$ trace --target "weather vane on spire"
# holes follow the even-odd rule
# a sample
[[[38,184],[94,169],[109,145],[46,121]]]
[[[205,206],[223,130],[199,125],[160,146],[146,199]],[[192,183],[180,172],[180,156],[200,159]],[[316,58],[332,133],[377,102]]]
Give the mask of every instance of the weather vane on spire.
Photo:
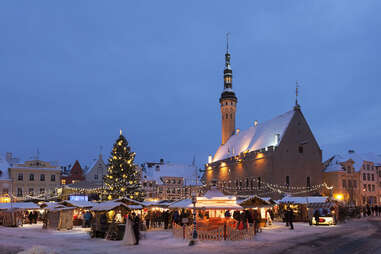
[[[295,92],[296,94],[296,98],[295,105],[298,106],[298,98],[299,90],[298,92],[299,88],[299,85],[297,80],[296,83],[296,88]]]
[[[230,32],[227,32],[226,35],[226,51],[228,54],[229,50],[229,38]]]

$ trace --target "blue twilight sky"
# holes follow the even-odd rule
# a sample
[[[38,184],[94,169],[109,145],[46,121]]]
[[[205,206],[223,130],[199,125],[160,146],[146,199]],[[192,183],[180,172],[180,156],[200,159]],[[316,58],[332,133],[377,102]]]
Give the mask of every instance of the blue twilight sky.
[[[226,32],[231,32],[231,47],[234,89],[238,97],[237,128],[246,129],[256,120],[265,121],[293,108],[295,97],[295,80],[300,82],[300,102],[303,112],[323,151],[324,157],[352,149],[361,152],[373,151],[381,153],[381,121],[380,117],[381,69],[381,1],[318,0],[240,1],[77,1],[25,1],[0,1],[0,154],[11,151],[17,156],[27,160],[39,148],[42,159],[67,163],[77,159],[84,164],[97,156],[100,145],[107,155],[122,128],[139,162],[164,158],[169,161],[191,163],[194,154],[198,164],[205,163],[209,153],[214,153],[220,143],[220,116],[218,99],[223,88],[223,74]]]

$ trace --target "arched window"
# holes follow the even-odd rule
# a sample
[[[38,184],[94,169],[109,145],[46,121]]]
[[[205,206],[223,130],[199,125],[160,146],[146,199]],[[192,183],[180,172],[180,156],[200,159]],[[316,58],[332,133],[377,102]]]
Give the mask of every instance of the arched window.
[[[29,176],[30,181],[34,181],[34,174],[30,174],[30,178]]]
[[[40,181],[45,181],[45,176],[46,175],[42,174],[40,176]]]

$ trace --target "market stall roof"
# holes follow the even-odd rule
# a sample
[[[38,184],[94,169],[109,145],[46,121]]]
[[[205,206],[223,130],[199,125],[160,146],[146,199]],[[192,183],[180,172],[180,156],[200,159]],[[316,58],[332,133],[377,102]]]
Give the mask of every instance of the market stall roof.
[[[310,208],[325,208],[330,209],[328,208],[334,207],[338,204],[334,202],[325,202],[323,203],[309,203],[307,207]]]
[[[145,201],[143,202],[144,206],[149,207],[167,207],[174,202],[171,201],[171,202],[167,200],[158,200],[156,201]]]
[[[258,207],[271,206],[271,203],[268,201],[256,195],[252,195],[242,200],[239,200],[237,203],[243,207],[247,208]]]
[[[90,210],[97,211],[107,211],[112,210],[118,207],[122,207],[129,208],[126,204],[122,202],[110,201],[106,201],[104,202],[98,203]]]
[[[97,203],[89,201],[74,201],[67,200],[60,202],[60,203],[66,206],[70,206],[80,208],[90,208],[94,207]]]
[[[119,202],[121,202],[127,205],[139,205],[144,206],[144,202],[142,202],[135,200],[125,197],[122,198],[120,198],[112,201]]]
[[[196,209],[214,209],[219,210],[217,209],[230,210],[236,209],[240,210],[244,208],[238,204],[235,196],[227,196],[225,195],[214,187],[212,187],[211,190],[207,191],[203,197],[197,197],[195,205]],[[173,203],[168,206],[170,208],[189,208],[187,209],[193,208],[193,204],[191,199],[184,199]]]
[[[288,203],[303,204],[320,203],[324,203],[328,201],[328,197],[318,196],[313,196],[297,197],[287,196],[278,201],[280,202],[278,203]]]
[[[24,209],[29,210],[36,209],[40,209],[40,205],[39,207],[37,204],[30,202],[15,202],[11,203],[0,203],[0,210],[7,210],[12,208],[19,209]]]

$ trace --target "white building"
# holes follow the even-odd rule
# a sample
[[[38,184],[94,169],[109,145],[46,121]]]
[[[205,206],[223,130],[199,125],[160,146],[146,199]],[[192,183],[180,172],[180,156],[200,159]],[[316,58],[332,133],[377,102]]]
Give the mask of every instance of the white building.
[[[203,191],[203,186],[200,180],[200,176],[199,169],[194,164],[190,165],[170,163],[165,163],[161,159],[159,163],[153,162],[148,162],[142,165],[142,186],[146,194],[146,199],[176,200],[191,197],[192,192],[196,192],[199,194]]]

